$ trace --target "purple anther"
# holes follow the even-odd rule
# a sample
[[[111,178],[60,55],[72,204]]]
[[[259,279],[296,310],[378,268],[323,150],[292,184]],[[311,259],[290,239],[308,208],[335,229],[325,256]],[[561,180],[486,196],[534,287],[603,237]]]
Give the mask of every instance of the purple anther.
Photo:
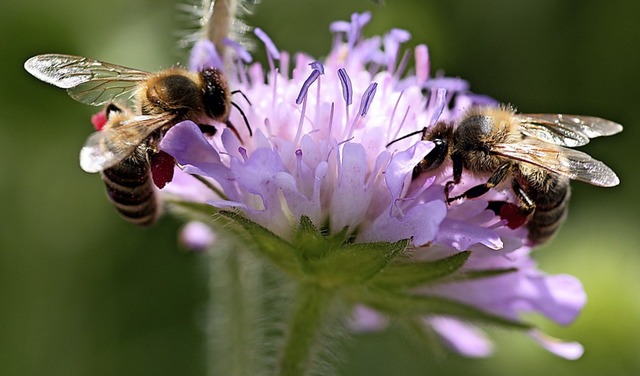
[[[367,113],[374,97],[377,89],[378,84],[374,82],[374,83],[370,84],[363,95],[362,99],[359,113],[361,117],[364,117]]]
[[[347,105],[352,105],[352,100],[353,94],[351,81],[349,76],[344,68],[340,68],[337,72],[339,78],[341,83],[343,97]]]

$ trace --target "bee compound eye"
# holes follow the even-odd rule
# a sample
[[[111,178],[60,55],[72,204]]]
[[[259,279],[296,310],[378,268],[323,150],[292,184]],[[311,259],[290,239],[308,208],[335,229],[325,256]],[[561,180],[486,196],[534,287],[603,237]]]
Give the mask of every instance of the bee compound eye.
[[[205,110],[208,116],[219,121],[225,121],[230,108],[230,95],[225,78],[219,70],[214,68],[201,71],[201,77],[204,85],[203,90],[203,99]]]

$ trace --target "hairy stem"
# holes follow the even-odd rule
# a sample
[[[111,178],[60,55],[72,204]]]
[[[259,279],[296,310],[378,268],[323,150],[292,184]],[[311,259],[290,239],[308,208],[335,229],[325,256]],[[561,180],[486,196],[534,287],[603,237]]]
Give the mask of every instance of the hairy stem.
[[[216,248],[210,252],[211,258],[209,263],[211,299],[209,313],[209,375],[254,375],[260,373],[264,359],[256,354],[256,345],[260,342],[258,338],[260,332],[257,326],[260,316],[260,300],[261,290],[259,266],[251,254],[235,247],[234,243],[223,241],[216,243]]]
[[[215,0],[213,8],[213,14],[207,25],[206,34],[207,32],[207,39],[213,42],[219,55],[224,57],[224,51],[225,47],[223,43],[223,38],[229,37],[232,20],[235,16],[237,4],[237,0]]]
[[[290,318],[279,366],[279,376],[299,376],[309,374],[313,370],[315,361],[322,344],[328,309],[333,294],[331,290],[310,283],[298,285],[298,290],[293,307],[293,313]]]

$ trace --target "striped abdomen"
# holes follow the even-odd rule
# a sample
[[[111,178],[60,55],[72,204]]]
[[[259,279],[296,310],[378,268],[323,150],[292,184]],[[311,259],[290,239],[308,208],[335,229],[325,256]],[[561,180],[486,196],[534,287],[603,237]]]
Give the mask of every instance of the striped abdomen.
[[[528,238],[533,244],[539,244],[547,242],[556,232],[565,220],[568,210],[568,205],[570,197],[570,190],[569,179],[555,174],[547,174],[547,180],[542,188],[532,190],[531,186],[528,193],[535,203],[535,210],[527,225],[529,231]]]
[[[150,174],[150,168],[146,158],[141,158],[134,154],[113,167],[104,170],[101,174],[106,187],[108,198],[114,205],[124,219],[137,225],[146,226],[153,224],[158,216],[159,207],[155,196],[154,187]]]

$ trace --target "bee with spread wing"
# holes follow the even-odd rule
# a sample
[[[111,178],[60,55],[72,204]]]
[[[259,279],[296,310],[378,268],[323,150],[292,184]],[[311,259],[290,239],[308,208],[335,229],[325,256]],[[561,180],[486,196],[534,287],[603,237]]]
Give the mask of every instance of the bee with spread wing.
[[[414,178],[423,173],[436,171],[448,158],[453,162],[453,179],[446,184],[445,191],[449,204],[459,199],[480,197],[495,187],[510,186],[518,200],[518,215],[525,219],[529,232],[528,239],[533,243],[544,243],[553,236],[566,216],[570,194],[570,180],[580,180],[596,186],[610,187],[619,184],[619,178],[608,166],[585,153],[570,148],[587,144],[591,138],[616,134],[623,129],[620,124],[596,117],[555,114],[516,114],[512,109],[505,107],[478,107],[470,109],[456,125],[440,122],[430,129],[423,130],[423,139],[434,142],[435,148],[414,168]],[[489,176],[486,182],[470,188],[458,195],[450,197],[453,188],[460,183],[463,170],[479,176]]]
[[[80,152],[80,166],[87,172],[101,172],[104,180],[106,175],[121,174],[122,181],[132,180],[138,182],[142,180],[141,174],[149,175],[150,167],[149,161],[162,154],[158,148],[158,142],[170,127],[183,120],[192,120],[205,132],[215,133],[214,123],[224,123],[240,136],[229,120],[231,106],[236,107],[244,117],[250,136],[251,130],[241,109],[231,101],[231,94],[225,77],[219,69],[208,68],[198,72],[191,72],[181,68],[171,68],[155,73],[142,71],[83,57],[59,54],[45,54],[32,57],[25,62],[25,69],[38,79],[66,90],[71,97],[79,102],[94,106],[107,105],[105,110],[107,118],[104,128],[90,136]],[[143,225],[154,223],[155,216],[145,221],[140,221],[125,215],[127,219]],[[132,103],[134,110],[130,111],[115,101],[122,100]],[[146,171],[131,173],[133,165],[142,167]],[[164,166],[165,170],[173,167],[173,161],[163,157],[164,164],[171,162],[171,166]],[[111,185],[105,180],[108,190]],[[111,200],[118,201],[110,194]]]

